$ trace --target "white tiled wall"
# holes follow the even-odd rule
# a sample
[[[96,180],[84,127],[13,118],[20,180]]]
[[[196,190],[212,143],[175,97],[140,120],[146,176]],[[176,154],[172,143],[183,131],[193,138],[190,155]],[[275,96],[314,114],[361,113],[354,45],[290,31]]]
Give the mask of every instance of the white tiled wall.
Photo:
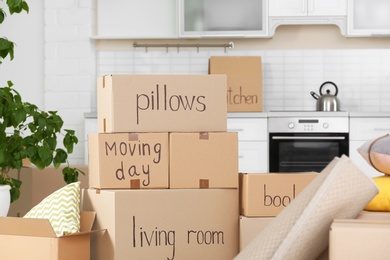
[[[90,39],[91,31],[93,28],[93,18],[95,9],[93,0],[50,1],[46,0],[44,6],[44,28],[45,56],[44,65],[45,69],[44,76],[44,104],[45,110],[53,110],[58,111],[65,123],[64,128],[75,130],[79,141],[69,159],[70,164],[84,164],[84,113],[90,112],[93,105],[91,98],[95,90],[96,75],[95,66],[96,68],[94,44]]]
[[[223,50],[219,51],[187,50],[157,50],[140,48],[133,51],[101,51],[97,53],[97,75],[121,73],[142,74],[154,73],[167,74],[206,74],[208,70],[208,60],[210,56],[225,55],[231,56],[248,55],[255,55],[262,56],[263,66],[263,96],[264,111],[277,110],[314,110],[316,101],[309,93],[313,91],[319,94],[319,88],[324,81],[333,81],[339,88],[338,97],[340,101],[342,110],[355,111],[390,111],[390,49],[365,49],[343,50],[281,50],[247,51]]]
[[[223,50],[217,49],[179,49],[169,49],[169,51],[149,48],[147,52],[142,48],[126,51],[95,51],[95,41],[89,37],[93,35],[96,6],[96,0],[45,0],[44,5],[44,49],[45,53],[44,68],[44,110],[58,110],[65,122],[65,128],[75,129],[80,142],[69,160],[73,164],[84,163],[85,158],[84,114],[96,110],[96,76],[112,73],[130,73],[143,74],[150,73],[173,74],[206,74],[208,70],[208,58],[214,55],[258,55],[263,57],[263,71],[264,111],[294,109],[314,110],[316,101],[309,95],[310,91],[318,91],[322,82],[332,80],[340,87],[339,97],[343,110],[356,111],[390,111],[390,49],[290,50],[261,50],[241,51],[234,49]]]

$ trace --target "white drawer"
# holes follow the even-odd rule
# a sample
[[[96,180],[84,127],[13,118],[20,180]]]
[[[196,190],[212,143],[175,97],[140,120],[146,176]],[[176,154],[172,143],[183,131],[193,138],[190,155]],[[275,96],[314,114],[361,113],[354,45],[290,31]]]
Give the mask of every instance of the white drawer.
[[[229,132],[237,132],[239,141],[256,140],[264,140],[264,141],[268,140],[268,123],[267,118],[227,118],[227,128]]]
[[[350,140],[370,140],[383,135],[390,133],[390,118],[386,117],[381,118],[350,118]]]
[[[239,171],[243,173],[263,173],[268,172],[268,146],[267,142],[262,141],[248,142],[243,141],[238,143],[239,149]]]

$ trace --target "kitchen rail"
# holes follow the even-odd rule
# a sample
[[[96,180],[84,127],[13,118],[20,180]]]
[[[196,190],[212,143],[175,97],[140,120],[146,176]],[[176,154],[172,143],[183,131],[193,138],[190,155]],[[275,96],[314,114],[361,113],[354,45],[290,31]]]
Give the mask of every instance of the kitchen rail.
[[[225,52],[227,48],[231,49],[234,48],[234,43],[230,42],[226,44],[139,44],[136,42],[134,42],[133,45],[134,48],[138,48],[140,47],[145,48],[145,52],[147,52],[149,47],[150,48],[166,48],[167,53],[168,52],[170,47],[171,48],[176,48],[178,53],[180,49],[181,48],[196,48],[199,53],[199,48],[224,48]]]

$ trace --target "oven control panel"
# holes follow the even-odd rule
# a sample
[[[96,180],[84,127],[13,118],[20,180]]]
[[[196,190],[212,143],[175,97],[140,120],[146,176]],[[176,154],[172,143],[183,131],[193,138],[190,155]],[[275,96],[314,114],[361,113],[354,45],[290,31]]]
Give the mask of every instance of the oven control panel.
[[[309,118],[282,117],[277,117],[273,118],[269,118],[269,133],[289,133],[303,133],[307,132],[320,133],[345,133],[349,132],[349,122],[348,118],[340,117]]]

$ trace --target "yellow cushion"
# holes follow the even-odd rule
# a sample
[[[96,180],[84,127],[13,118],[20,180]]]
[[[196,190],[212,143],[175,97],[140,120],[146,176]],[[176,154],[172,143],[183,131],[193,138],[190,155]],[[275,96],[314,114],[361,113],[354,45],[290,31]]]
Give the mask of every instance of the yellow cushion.
[[[366,205],[365,210],[372,211],[390,211],[390,176],[386,175],[384,176],[380,176],[372,178],[376,185],[378,186],[379,192],[370,202]]]

